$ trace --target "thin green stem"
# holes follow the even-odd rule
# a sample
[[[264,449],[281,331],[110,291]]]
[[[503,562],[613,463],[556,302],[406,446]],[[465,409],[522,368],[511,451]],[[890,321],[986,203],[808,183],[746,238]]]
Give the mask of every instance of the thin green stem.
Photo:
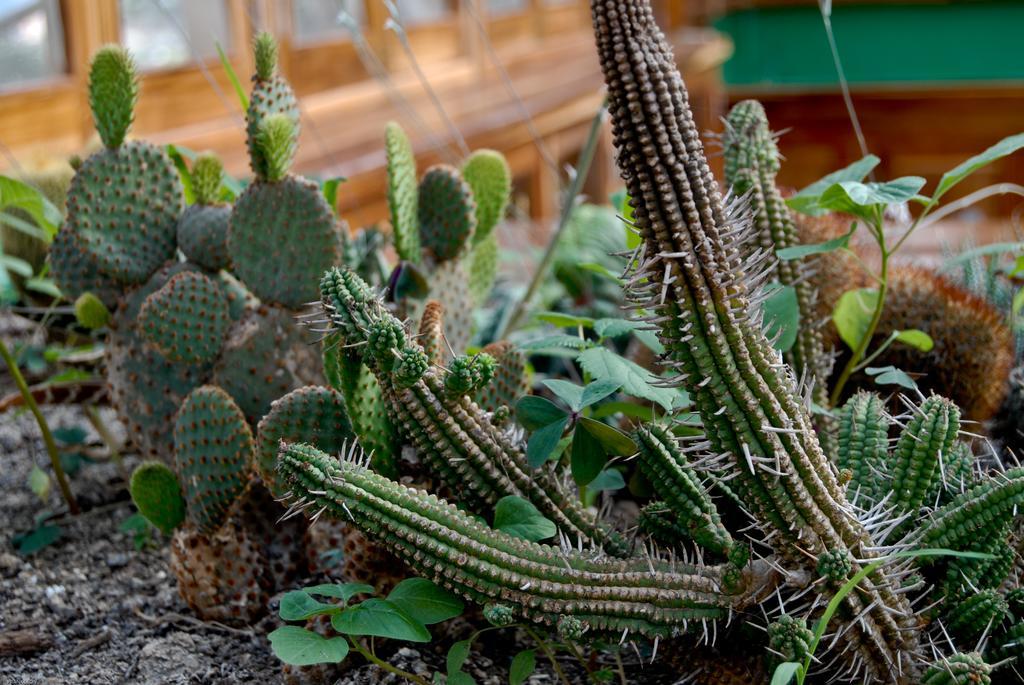
[[[576,173],[564,196],[559,223],[546,248],[544,255],[535,270],[525,293],[517,303],[512,314],[499,329],[495,339],[503,339],[510,330],[514,330],[520,323],[537,291],[544,279],[554,258],[557,246],[569,223],[576,208],[576,201],[582,190],[583,185],[588,175],[600,138],[601,128],[607,108],[607,101],[603,101],[593,119],[587,138],[577,163]]]
[[[887,349],[898,338],[898,332],[893,332],[882,344],[862,361],[854,370],[854,372],[858,372],[866,367]]]
[[[628,685],[628,681],[620,651],[617,649],[613,651],[616,664],[616,669],[619,676],[621,685]]]
[[[38,425],[63,497],[73,515],[78,515],[80,511],[78,504],[71,491],[64,471],[60,461],[58,450],[53,436],[48,425],[37,404],[14,358],[9,351],[5,342],[0,339],[0,353],[26,404],[34,416]]]
[[[386,671],[394,674],[418,685],[430,685],[428,681],[414,674],[398,668],[382,660],[369,650],[357,639],[351,638],[350,641],[354,649],[360,654],[369,662]]]
[[[533,629],[528,626],[524,625],[523,629],[545,654],[552,666],[552,667],[560,681],[565,685],[571,685],[571,683],[557,661],[555,656],[547,642],[538,635]]]

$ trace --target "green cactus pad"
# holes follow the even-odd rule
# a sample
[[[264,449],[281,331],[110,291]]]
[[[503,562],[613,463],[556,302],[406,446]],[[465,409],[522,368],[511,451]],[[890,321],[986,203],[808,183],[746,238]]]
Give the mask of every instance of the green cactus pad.
[[[236,201],[231,215],[228,239],[228,250],[234,271],[250,290],[261,299],[295,309],[318,298],[317,281],[326,269],[341,262],[342,240],[334,214],[315,183],[296,177],[287,177],[276,183],[255,183],[249,186]]]
[[[287,488],[282,488],[276,470],[280,441],[309,443],[330,454],[339,454],[356,439],[345,407],[345,398],[336,390],[318,386],[307,386],[293,391],[272,403],[270,411],[260,422],[258,428],[258,467],[263,481],[275,497],[280,497]]]
[[[471,189],[455,168],[444,165],[436,165],[427,170],[419,184],[418,191],[418,219],[421,244],[436,262],[451,260],[460,255],[471,239],[476,228],[476,207]]]
[[[185,502],[183,498],[180,484],[174,472],[163,462],[149,461],[139,465],[133,472],[129,484],[129,490],[135,506],[146,519],[164,534],[168,535],[185,520]]]
[[[500,250],[496,235],[492,234],[475,245],[470,255],[469,288],[475,303],[478,307],[485,303],[494,285],[497,275],[500,258],[499,254]]]
[[[138,82],[135,64],[127,50],[117,45],[106,45],[94,55],[90,66],[89,85],[89,99],[95,125],[103,144],[109,149],[119,148],[123,143],[134,118],[134,109],[138,95]]]
[[[188,395],[176,418],[174,432],[176,469],[182,482],[189,520],[201,533],[210,534],[222,526],[233,506],[251,481],[253,471],[254,443],[251,431],[240,409],[225,391],[215,386],[208,385],[198,388]]]
[[[400,259],[415,263],[420,261],[420,247],[418,209],[418,193],[416,177],[416,161],[410,142],[401,127],[396,122],[388,122],[385,134],[385,148],[387,160],[387,196],[395,248]]]
[[[297,149],[298,140],[294,122],[286,114],[276,113],[267,117],[261,122],[257,131],[256,144],[264,159],[265,169],[262,179],[268,182],[275,183],[281,180],[288,174]]]
[[[229,329],[221,355],[214,368],[213,381],[232,396],[253,426],[268,412],[274,400],[297,388],[322,383],[322,368],[319,354],[308,331],[298,327],[290,313],[275,307],[264,306],[249,312]]]
[[[78,323],[83,327],[93,330],[105,327],[110,321],[111,316],[110,311],[99,298],[91,293],[87,292],[79,296],[74,303],[75,316]]]
[[[519,398],[529,394],[530,389],[528,372],[526,367],[527,361],[525,354],[512,343],[505,341],[499,341],[485,346],[482,351],[495,359],[496,367],[494,378],[475,392],[475,400],[480,407],[487,411],[495,411],[500,407],[514,407]]]
[[[440,263],[430,276],[430,297],[440,302],[445,312],[445,335],[449,345],[457,353],[464,352],[472,337],[473,327],[473,299],[469,289],[469,283],[465,271],[464,260],[456,259]]]
[[[474,152],[464,161],[461,171],[462,176],[471,188],[476,205],[476,230],[473,236],[473,245],[477,246],[492,235],[493,230],[502,218],[509,202],[512,186],[512,174],[506,159],[501,153],[494,150],[483,149]]]
[[[277,50],[273,37],[263,32],[255,38],[255,51],[257,58],[258,69],[253,78],[254,83],[246,116],[247,123],[246,132],[251,168],[258,178],[263,179],[267,177],[268,169],[267,161],[258,142],[259,132],[264,121],[275,114],[285,115],[294,125],[294,136],[298,138],[300,130],[300,116],[299,107],[293,91],[288,82],[276,73]]]
[[[91,293],[102,301],[111,310],[117,306],[122,289],[112,278],[101,273],[94,258],[86,251],[75,233],[65,224],[59,230],[50,247],[49,259],[51,273],[57,286],[66,298],[74,300],[86,293]]]
[[[189,363],[212,362],[220,352],[230,322],[228,300],[217,282],[199,272],[187,271],[175,275],[161,288],[147,297],[139,310],[138,326],[143,335],[170,361]]]
[[[227,205],[212,205],[194,204],[185,209],[178,223],[177,230],[177,240],[180,248],[188,259],[210,271],[225,269],[231,265],[227,249],[227,239],[231,214],[231,207]]]
[[[142,142],[132,142],[115,149],[101,151],[90,156],[78,170],[68,191],[66,229],[74,233],[78,244],[90,254],[99,271],[124,284],[141,284],[175,253],[177,226],[183,205],[183,191],[177,170],[161,148]]]
[[[147,297],[160,288],[175,274],[196,269],[192,265],[172,263],[158,270],[146,285],[130,293],[114,316],[105,348],[107,378],[112,401],[132,440],[147,457],[169,461],[173,452],[173,432],[174,416],[186,396],[209,379],[211,368],[209,364],[180,364],[170,362],[147,342],[137,324],[138,314]]]
[[[977,653],[957,653],[947,658],[943,658],[928,668],[921,681],[922,685],[990,685],[992,667]]]

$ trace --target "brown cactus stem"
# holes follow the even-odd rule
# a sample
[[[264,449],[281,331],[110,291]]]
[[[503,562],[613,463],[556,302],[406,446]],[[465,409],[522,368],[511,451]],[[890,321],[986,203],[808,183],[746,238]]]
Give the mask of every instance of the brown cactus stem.
[[[668,362],[680,370],[680,381],[694,399],[719,466],[734,475],[737,491],[785,563],[808,570],[823,551],[847,549],[859,564],[876,556],[869,536],[845,500],[832,467],[823,453],[794,378],[762,333],[751,299],[748,268],[740,259],[735,236],[744,234],[743,218],[727,210],[709,166],[689,107],[686,89],[647,0],[591,0],[598,52],[605,76],[619,166],[634,206],[634,221],[644,240],[635,259],[633,298],[644,310],[654,311]],[[895,594],[882,573],[868,576],[845,602],[848,614],[859,618],[846,625],[852,668],[865,667],[868,680],[897,681],[913,676],[909,655],[918,645],[909,625],[910,607],[904,598]]]

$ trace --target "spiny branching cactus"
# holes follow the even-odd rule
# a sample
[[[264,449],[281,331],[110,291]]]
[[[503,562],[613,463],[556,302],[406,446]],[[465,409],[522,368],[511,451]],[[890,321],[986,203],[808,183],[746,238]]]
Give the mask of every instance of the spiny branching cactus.
[[[340,338],[339,343],[359,356],[376,377],[392,419],[404,439],[416,447],[422,460],[439,476],[465,506],[480,513],[488,512],[502,495],[524,496],[573,538],[598,543],[612,553],[623,555],[627,550],[624,541],[586,513],[549,471],[533,471],[527,464],[523,446],[494,425],[468,395],[484,386],[493,374],[493,357],[455,358],[447,371],[431,367],[425,351],[407,335],[405,330],[361,279],[349,270],[333,269],[320,281],[326,327]]]
[[[755,251],[768,255],[772,281],[794,290],[800,319],[800,324],[793,346],[783,355],[798,377],[806,375],[814,385],[810,395],[821,408],[828,405],[828,380],[832,365],[832,356],[824,347],[820,322],[814,315],[815,292],[807,277],[808,270],[802,260],[774,259],[776,252],[799,244],[799,236],[789,209],[776,185],[776,175],[780,166],[780,154],[764,110],[759,101],[747,100],[734,105],[726,119],[722,140],[725,163],[725,181],[735,195],[750,201],[755,240],[744,246],[746,260],[756,258]],[[829,454],[834,450],[832,426],[826,424],[821,437]]]

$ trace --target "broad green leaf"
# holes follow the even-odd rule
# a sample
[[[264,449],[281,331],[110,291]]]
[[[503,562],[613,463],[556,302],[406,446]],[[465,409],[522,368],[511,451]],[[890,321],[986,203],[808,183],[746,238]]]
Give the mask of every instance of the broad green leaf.
[[[619,274],[612,271],[609,268],[602,264],[594,262],[586,262],[578,265],[579,269],[597,274],[608,278],[617,282],[622,282]]]
[[[795,662],[785,662],[778,665],[774,672],[770,685],[788,685],[796,676],[798,672],[802,669],[802,664]]]
[[[510,666],[509,677],[509,685],[521,685],[533,674],[536,669],[536,661],[535,650],[530,649],[522,651],[515,655]]]
[[[591,434],[597,439],[608,454],[619,456],[628,456],[634,454],[637,449],[636,444],[624,433],[618,429],[607,424],[585,417],[580,417],[577,432],[581,428]]]
[[[604,468],[607,461],[607,454],[602,444],[594,434],[578,426],[574,433],[570,453],[570,463],[572,476],[577,485],[583,486],[593,481]]]
[[[557,379],[552,379],[541,382],[560,399],[568,405],[574,411],[580,410],[584,388],[568,381]]]
[[[793,209],[807,214],[819,215],[827,212],[817,205],[821,195],[826,189],[835,184],[846,181],[862,181],[880,163],[880,159],[874,155],[868,155],[863,158],[842,169],[831,173],[808,186],[787,200],[787,204]]]
[[[336,631],[347,635],[366,636],[374,636],[414,642],[429,642],[431,637],[425,626],[388,600],[377,598],[371,598],[349,607],[332,617],[332,625]]]
[[[795,260],[818,254],[823,254],[847,247],[852,236],[856,232],[857,224],[854,222],[847,233],[834,239],[819,243],[798,245],[775,251],[779,259],[785,261]]]
[[[63,214],[41,191],[27,184],[9,177],[0,175],[0,212],[15,208],[22,210],[29,215],[32,219],[46,234],[51,241],[56,234],[60,224],[63,220]]]
[[[914,329],[899,331],[896,335],[896,340],[924,352],[930,351],[934,345],[934,341],[925,331]]]
[[[628,334],[647,325],[642,322],[629,320],[627,319],[603,318],[595,321],[593,328],[596,333],[603,338],[616,338]]]
[[[476,680],[469,674],[463,671],[456,671],[458,672],[451,673],[447,675],[447,685],[476,685]]]
[[[340,599],[347,603],[353,597],[360,594],[374,594],[374,586],[363,583],[347,582],[349,583],[336,584],[332,583],[322,584],[304,588],[304,591],[310,595],[325,596]]]
[[[343,636],[327,638],[312,631],[296,626],[283,626],[271,632],[268,636],[274,653],[281,661],[294,666],[306,666],[324,663],[338,663],[345,659],[349,651],[349,644]]]
[[[28,484],[30,489],[44,504],[47,502],[51,488],[51,481],[49,475],[45,472],[37,465],[33,465],[28,478]]]
[[[893,366],[888,366],[884,367],[867,367],[864,372],[873,377],[876,384],[883,385],[898,385],[909,389],[913,389],[917,387],[913,379],[903,371]]]
[[[537,319],[551,324],[557,327],[562,328],[570,327],[575,328],[581,327],[586,328],[592,328],[594,323],[594,319],[587,317],[583,317],[575,316],[558,312],[543,312],[536,315]]]
[[[888,205],[907,201],[917,197],[917,193],[924,185],[926,179],[919,177],[904,177],[883,183],[867,183],[847,181],[832,185],[822,193],[819,204],[824,209],[848,213],[872,221],[877,213]]]
[[[664,346],[661,342],[656,331],[649,329],[641,329],[634,332],[635,337],[650,350],[659,356],[665,352]]]
[[[521,350],[530,355],[547,356],[575,357],[579,351],[595,346],[594,342],[575,336],[563,334],[555,334],[526,342],[519,346]]]
[[[868,330],[874,309],[877,305],[879,294],[877,289],[863,288],[845,292],[838,301],[832,315],[832,319],[836,326],[841,339],[852,349],[856,348]]]
[[[602,419],[610,417],[620,413],[628,417],[641,419],[647,421],[653,420],[654,412],[653,408],[645,404],[639,404],[627,401],[615,401],[602,404],[592,412],[591,418],[598,419]]]
[[[618,490],[626,486],[622,473],[618,469],[612,468],[608,468],[601,471],[596,478],[587,485],[588,490],[595,491]]]
[[[500,499],[495,506],[494,521],[494,529],[502,531],[506,533],[532,542],[536,542],[547,539],[555,535],[557,531],[555,524],[541,514],[532,503],[518,496],[509,495]]]
[[[932,197],[933,202],[937,202],[945,193],[965,178],[990,163],[1013,153],[1024,147],[1024,132],[1005,138],[987,149],[983,152],[966,160],[942,176],[938,185]]]
[[[308,594],[306,590],[295,590],[285,594],[280,601],[279,612],[280,618],[286,621],[302,621],[318,615],[338,613],[341,609],[339,605],[320,602]]]
[[[597,347],[583,351],[577,358],[578,363],[596,380],[611,379],[620,382],[622,391],[630,395],[655,402],[667,410],[670,409],[675,396],[675,391],[669,388],[659,388],[652,385],[657,379],[646,369],[604,347]]]
[[[545,398],[531,395],[527,395],[519,399],[516,405],[516,413],[518,421],[528,430],[537,430],[567,417],[567,412]]]
[[[459,672],[470,654],[471,644],[471,640],[462,640],[455,643],[450,647],[446,657],[446,668],[448,675]]]
[[[579,408],[582,409],[593,405],[609,396],[621,388],[621,382],[611,379],[602,379],[588,384],[583,390]]]
[[[527,461],[532,468],[537,468],[556,455],[556,450],[569,421],[569,416],[563,414],[563,417],[553,423],[533,431],[527,445]]]
[[[425,578],[414,577],[403,580],[389,593],[386,599],[418,622],[427,625],[438,623],[459,616],[464,610],[463,602],[459,598]]]
[[[39,526],[26,534],[17,535],[12,538],[12,543],[19,554],[26,556],[31,555],[57,541],[62,535],[63,531],[59,526],[46,524]]]
[[[784,352],[789,350],[795,342],[799,330],[800,320],[800,314],[796,291],[792,285],[776,287],[764,302],[764,313],[765,333],[768,338],[775,340],[774,347]]]

